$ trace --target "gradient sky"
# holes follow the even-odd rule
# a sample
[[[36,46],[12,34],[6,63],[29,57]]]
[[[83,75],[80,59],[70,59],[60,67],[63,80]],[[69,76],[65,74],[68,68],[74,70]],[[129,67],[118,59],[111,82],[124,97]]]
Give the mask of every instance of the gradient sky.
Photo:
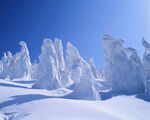
[[[141,40],[144,35],[146,40],[150,42],[150,26],[149,22],[150,18],[149,13],[150,12],[149,5],[149,0],[0,0],[0,57],[2,57],[4,51],[11,51],[13,54],[20,50],[19,41],[25,41],[29,49],[32,62],[36,59],[38,59],[38,56],[41,52],[41,46],[44,38],[48,38],[53,39],[56,37],[61,38],[63,42],[64,50],[66,48],[66,44],[69,40],[79,51],[81,56],[88,61],[90,57],[93,57],[95,62],[96,66],[104,66],[104,58],[103,54],[104,50],[101,40],[105,32],[110,34],[116,38],[122,38],[125,42],[125,46],[128,47],[130,46],[136,48],[139,52],[141,57],[143,53],[143,49],[141,45]]]

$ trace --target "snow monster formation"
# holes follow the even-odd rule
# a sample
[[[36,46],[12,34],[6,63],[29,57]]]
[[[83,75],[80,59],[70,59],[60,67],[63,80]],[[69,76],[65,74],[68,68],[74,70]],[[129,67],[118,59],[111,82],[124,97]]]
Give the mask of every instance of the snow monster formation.
[[[40,61],[38,65],[37,76],[37,81],[33,86],[33,88],[48,89],[52,90],[55,89],[59,88],[61,85],[60,76],[58,68],[59,68],[59,64],[57,56],[53,43],[50,39],[44,39],[42,47],[41,46],[42,51],[41,56],[40,54],[39,59]]]
[[[4,51],[4,54],[1,60],[1,72],[0,77],[3,79],[7,78],[5,77],[10,77],[10,72],[11,74],[10,70],[9,65],[10,67],[11,62],[10,64],[12,56],[12,55],[9,51],[8,53],[8,57],[7,55]]]
[[[94,62],[93,58],[90,58],[89,63],[90,66],[95,78],[98,78],[97,73],[97,72]]]
[[[62,41],[60,39],[56,38],[55,37],[54,46],[58,59],[59,65],[58,69],[59,67],[59,70],[64,71],[65,69],[65,63],[63,53]]]
[[[66,87],[72,83],[72,81],[66,69],[63,53],[62,41],[60,39],[56,38],[54,42],[54,43],[49,39],[45,39],[42,46],[42,52],[40,56],[39,55],[40,62],[38,63],[37,72],[34,76],[38,77],[37,78],[37,82],[33,85],[33,88],[48,89],[52,90],[61,87]],[[36,66],[33,66],[33,70],[34,68]]]
[[[1,62],[1,66],[3,66],[2,68],[1,75],[0,75],[2,79],[9,77],[11,79],[23,77],[31,77],[31,65],[29,53],[28,49],[25,42],[21,41],[19,44],[21,45],[21,51],[17,53],[13,56],[12,56],[11,52],[8,51],[7,54],[8,54],[7,56],[5,52],[4,55],[2,58]]]
[[[106,66],[105,73],[105,77],[106,81],[109,81],[110,85],[111,89],[112,87],[112,92],[116,94],[131,94],[144,92],[145,87],[144,86],[144,82],[145,78],[144,74],[144,70],[139,57],[138,56],[135,49],[131,49],[131,48],[124,49],[123,46],[124,41],[120,39],[119,40],[115,40],[114,38],[107,34],[105,34],[102,41],[104,45],[105,51]],[[130,54],[129,56],[128,58],[128,54]]]
[[[12,68],[12,76],[13,78],[28,77],[30,78],[31,76],[31,65],[29,53],[28,49],[25,42],[21,41],[19,44],[21,45],[21,51],[15,54],[12,59],[12,63],[10,67],[11,70]]]
[[[142,62],[143,62],[145,73],[145,82],[146,92],[150,93],[150,44],[143,39],[142,42],[142,44],[145,49],[145,53],[144,53]]]
[[[38,64],[36,61],[36,59],[32,65],[31,78],[33,79],[37,79],[37,76]]]
[[[74,89],[72,94],[72,98],[79,99],[95,100],[99,100],[100,98],[99,94],[95,88],[94,85],[95,78],[91,69],[89,65],[79,54],[78,50],[70,43],[67,44],[66,57],[66,63],[68,71],[70,71],[71,78],[74,82]]]
[[[145,48],[145,52],[142,63],[135,49],[130,47],[125,49],[123,46],[124,41],[120,39],[116,40],[111,36],[105,33],[102,41],[104,46],[105,51],[106,67],[104,70],[102,68],[96,69],[93,59],[90,59],[89,64],[81,57],[77,49],[71,43],[67,43],[67,47],[65,59],[64,58],[62,42],[60,39],[56,38],[53,43],[50,39],[44,39],[43,44],[41,48],[42,51],[39,57],[39,63],[35,63],[31,64],[30,59],[29,52],[25,42],[21,41],[19,44],[21,45],[21,51],[12,56],[11,52],[4,53],[4,55],[0,61],[0,79],[10,78],[11,79],[23,77],[31,78],[37,80],[33,87],[33,88],[53,90],[62,87],[64,87],[72,90],[71,98],[78,99],[93,100],[97,100],[101,99],[102,93],[109,90],[109,93],[118,94],[132,94],[145,92],[146,87],[146,92],[150,92],[150,44],[143,40],[143,45]]]
[[[60,75],[61,83],[62,87],[66,87],[70,85],[71,83],[72,85],[72,80],[71,79],[68,71],[67,71],[64,58],[63,51],[62,41],[60,39],[56,38],[55,38],[54,42],[54,46],[58,59],[59,64],[58,68]]]

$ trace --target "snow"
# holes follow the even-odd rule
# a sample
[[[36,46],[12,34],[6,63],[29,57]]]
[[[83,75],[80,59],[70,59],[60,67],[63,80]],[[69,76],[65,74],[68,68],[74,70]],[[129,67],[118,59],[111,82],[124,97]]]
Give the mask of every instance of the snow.
[[[91,58],[88,64],[80,55],[78,49],[69,42],[67,44],[65,58],[64,57],[62,42],[59,38],[55,38],[53,43],[53,41],[49,39],[44,39],[43,44],[41,48],[42,52],[39,56],[39,62],[31,63],[28,49],[26,43],[22,41],[19,43],[21,46],[21,50],[13,55],[9,50],[6,55],[6,52],[0,61],[0,120],[65,120],[149,120],[150,108],[150,52],[149,50],[150,44],[143,39],[142,44],[145,49],[142,62],[137,52],[133,47],[124,48],[123,46],[124,40],[120,39],[115,39],[111,36],[105,33],[102,41],[105,49],[106,66],[105,70],[100,67],[97,69],[94,64],[94,60]]]
[[[8,54],[7,56],[5,52],[4,55],[2,58],[1,63],[3,64],[3,68],[0,75],[1,76],[0,78],[5,78],[7,77],[11,79],[18,78],[25,76],[27,77],[31,77],[31,65],[29,53],[27,46],[25,42],[21,41],[19,44],[21,45],[21,51],[17,53],[14,55],[13,56],[9,50],[7,53]]]
[[[150,43],[148,43],[143,37],[142,42],[142,44],[145,49],[145,53],[150,52]]]
[[[77,49],[78,48],[76,48],[70,43],[67,44],[66,58],[67,68],[69,72],[70,70],[71,77],[74,82],[74,88],[73,92],[71,96],[71,98],[80,99],[94,100],[98,100],[100,99],[100,95],[99,94],[95,88],[94,84],[95,78],[91,69],[89,65],[80,55]]]
[[[124,49],[123,46],[124,41],[120,39],[118,40],[116,40],[111,36],[107,34],[105,34],[102,41],[104,45],[106,62],[105,76],[105,80],[109,82],[110,86],[115,94],[133,94],[140,93],[144,92],[145,89],[144,84],[145,79],[144,70],[143,66],[140,59],[135,50],[131,49]],[[128,56],[126,52],[127,51],[131,53],[128,58]]]
[[[37,83],[33,85],[33,88],[50,89],[55,89],[61,86],[60,76],[58,68],[59,64],[57,56],[53,43],[50,39],[45,39],[43,42],[42,49],[41,47],[42,51],[42,52],[40,56],[39,57],[40,60],[37,71]]]
[[[38,64],[35,60],[34,63],[32,65],[31,78],[36,79],[37,79],[37,76]]]
[[[93,58],[90,58],[89,63],[90,66],[92,71],[95,78],[97,78],[98,74],[97,76],[97,71],[95,66]]]
[[[143,55],[143,59],[142,62],[144,67],[145,73],[145,82],[146,92],[150,92],[150,81],[149,83],[150,77],[150,53],[146,53]]]
[[[58,59],[59,63],[59,69],[62,71],[64,71],[65,67],[65,63],[63,53],[62,41],[60,39],[56,38],[55,37],[54,45]]]
[[[36,89],[31,89],[33,83],[27,82],[26,84],[26,81],[33,81],[31,80],[23,80],[16,79],[12,81],[0,80],[0,91],[1,89],[0,96],[0,116],[1,120],[6,120],[11,118],[13,120],[42,120],[40,119],[47,120],[101,120],[149,120],[150,108],[150,103],[141,99],[137,98],[135,95],[129,96],[117,96],[104,101],[97,101],[77,100],[67,99],[63,98],[63,96],[68,94],[72,92],[71,91],[64,88],[59,89],[55,90],[50,90],[42,89],[44,90]],[[15,81],[22,81],[22,83],[18,83]]]

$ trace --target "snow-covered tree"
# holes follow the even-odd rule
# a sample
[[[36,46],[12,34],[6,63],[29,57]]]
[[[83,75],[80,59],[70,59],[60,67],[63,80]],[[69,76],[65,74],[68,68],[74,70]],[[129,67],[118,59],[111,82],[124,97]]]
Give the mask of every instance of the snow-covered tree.
[[[34,88],[48,89],[52,90],[53,89],[59,88],[61,84],[59,70],[58,71],[59,65],[59,64],[57,56],[53,43],[50,39],[44,39],[43,44],[41,50],[42,48],[42,52],[40,56],[39,57],[39,61],[40,59],[37,72],[37,80],[36,84],[33,85]]]
[[[62,41],[60,39],[56,38],[55,37],[54,46],[58,59],[59,65],[59,70],[64,71],[65,69],[65,63],[63,53]]]
[[[1,60],[1,71],[0,78],[2,78],[2,79],[6,77],[7,75],[6,70],[7,72],[7,67],[6,69],[7,65],[7,56],[5,52],[4,53],[4,54]]]
[[[136,87],[142,90],[143,90],[144,93],[145,85],[144,86],[145,78],[145,74],[144,67],[140,59],[140,58],[137,53],[136,49],[129,47],[131,48],[125,48],[125,51],[130,54],[129,59],[130,63],[131,63],[133,68],[132,72],[133,78],[137,83],[136,85],[138,85]]]
[[[150,43],[148,43],[143,37],[142,42],[142,44],[145,49],[145,54],[147,54],[147,52],[150,52]]]
[[[5,52],[4,55],[2,58],[1,63],[3,67],[3,69],[0,76],[2,77],[0,78],[4,78],[9,77],[10,79],[22,77],[30,77],[31,71],[31,65],[29,53],[28,49],[25,42],[21,41],[19,44],[21,45],[21,51],[17,53],[13,56],[11,52],[9,51],[6,53],[8,54],[7,56]]]
[[[128,57],[123,47],[123,45],[124,41],[120,39],[118,40],[116,40],[111,36],[107,34],[105,34],[103,38],[103,42],[105,50],[106,67],[105,72],[105,79],[110,82],[110,86],[112,87],[112,91],[115,93],[119,93],[130,94],[142,92],[144,91],[144,80],[143,69],[139,58],[135,52],[132,53],[128,59]]]
[[[0,62],[0,78],[1,76],[1,75],[3,71],[3,65],[1,61]]]
[[[96,100],[100,99],[99,94],[96,90],[94,86],[94,82],[95,78],[91,69],[89,65],[79,54],[78,50],[70,43],[67,44],[66,59],[66,63],[67,63],[66,65],[69,72],[70,70],[71,77],[74,82],[74,84],[75,86],[72,94],[74,98],[79,99],[81,99]]]
[[[97,78],[102,79],[104,79],[104,73],[102,72],[104,72],[102,68],[103,67],[99,67],[97,70]]]
[[[21,51],[17,53],[12,57],[12,61],[10,67],[10,69],[12,70],[11,74],[12,72],[12,78],[27,77],[29,77],[30,79],[31,75],[31,65],[29,53],[26,43],[23,41],[22,40],[19,44],[21,45]]]
[[[56,38],[55,38],[54,42],[54,46],[57,56],[59,64],[58,71],[59,69],[61,83],[63,87],[67,87],[68,85],[72,84],[72,81],[69,74],[68,73],[66,69],[64,57],[63,50],[62,41],[60,39]]]
[[[3,79],[7,77],[11,78],[11,69],[10,68],[12,57],[11,51],[10,53],[9,51],[7,52],[8,56],[7,56],[5,52],[3,58],[2,56],[1,65],[1,78],[3,78]]]
[[[97,77],[97,72],[94,62],[93,58],[90,58],[89,63],[90,66],[93,73],[95,77],[96,79]]]
[[[144,67],[145,73],[145,82],[146,92],[149,92],[150,94],[150,50],[149,52],[150,48],[150,44],[143,39],[142,44],[143,45],[145,49],[145,53],[144,53],[142,62]]]
[[[34,63],[32,65],[31,77],[34,79],[37,79],[37,76],[38,64],[35,60]]]

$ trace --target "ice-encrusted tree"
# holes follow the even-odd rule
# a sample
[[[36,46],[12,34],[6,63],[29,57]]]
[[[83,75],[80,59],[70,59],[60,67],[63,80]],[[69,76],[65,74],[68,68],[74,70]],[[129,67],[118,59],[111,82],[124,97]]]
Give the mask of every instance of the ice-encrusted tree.
[[[28,49],[25,42],[21,41],[19,44],[21,45],[21,51],[17,53],[13,56],[11,52],[9,51],[7,52],[7,56],[5,52],[4,55],[2,58],[1,63],[3,67],[3,69],[1,73],[1,78],[4,78],[9,77],[11,79],[22,77],[30,77],[31,71],[31,65],[29,53]]]
[[[105,51],[106,66],[105,71],[105,79],[110,82],[110,86],[111,86],[113,92],[116,93],[130,94],[144,92],[144,81],[143,68],[141,64],[140,60],[136,53],[137,52],[132,52],[130,56],[131,57],[128,57],[123,46],[124,41],[120,39],[118,40],[116,40],[111,36],[105,33],[102,41],[104,45]]]
[[[96,79],[97,77],[97,72],[94,62],[93,58],[90,58],[89,63],[90,66],[93,73],[95,77]]]
[[[13,57],[11,52],[9,50],[6,55],[6,53],[5,52],[3,58],[2,56],[1,65],[1,72],[0,77],[3,79],[7,78],[11,78],[12,76],[11,77],[12,72],[11,68],[10,68],[12,60],[12,56]]]
[[[36,61],[36,59],[32,65],[31,78],[36,79],[37,79],[37,76],[38,64]]]
[[[104,73],[102,72],[104,72],[102,68],[103,67],[99,67],[97,70],[97,78],[102,79],[104,79]]]
[[[78,99],[82,99],[95,100],[99,100],[100,98],[99,94],[95,88],[94,86],[94,82],[95,78],[89,65],[79,54],[78,50],[70,43],[67,44],[66,57],[66,63],[67,63],[66,65],[69,72],[70,70],[71,77],[74,82],[74,89],[72,95],[73,98]]]
[[[11,73],[12,78],[28,77],[29,79],[31,76],[31,64],[30,60],[29,51],[25,42],[23,41],[22,40],[19,44],[21,45],[21,51],[15,54],[12,58],[10,68],[12,72]]]
[[[4,51],[4,54],[1,60],[2,71],[1,72],[1,78],[3,79],[7,76],[8,72],[7,73],[8,70],[7,57],[6,53]]]
[[[65,69],[65,63],[63,53],[62,41],[60,39],[56,38],[55,37],[54,46],[58,59],[59,65],[59,70],[64,71]]]
[[[0,62],[0,78],[1,76],[1,75],[3,71],[3,65],[1,61]]]
[[[40,56],[39,55],[39,60],[40,60],[38,65],[37,76],[37,81],[33,86],[33,88],[50,89],[51,90],[59,88],[61,85],[59,70],[58,71],[59,67],[59,62],[57,57],[57,53],[56,53],[53,43],[50,39],[44,39],[42,47],[41,46],[42,52]]]
[[[146,92],[150,93],[150,44],[146,41],[143,39],[142,42],[142,44],[145,49],[145,53],[144,53],[142,62],[144,67],[145,73],[145,82]]]
[[[137,88],[138,88],[142,90],[142,88],[144,93],[145,85],[144,86],[145,78],[145,74],[144,67],[140,59],[140,58],[137,53],[136,49],[129,47],[130,48],[125,48],[125,50],[127,53],[128,54],[129,52],[129,57],[128,58],[130,62],[131,63],[133,68],[132,72],[133,78],[137,83],[136,86],[137,84]]]
[[[59,64],[58,67],[58,71],[59,69],[61,83],[63,87],[67,87],[68,85],[72,84],[72,80],[71,80],[70,76],[67,71],[66,68],[64,57],[63,51],[62,40],[61,40],[57,38],[55,38],[54,42],[54,46],[57,56]]]

